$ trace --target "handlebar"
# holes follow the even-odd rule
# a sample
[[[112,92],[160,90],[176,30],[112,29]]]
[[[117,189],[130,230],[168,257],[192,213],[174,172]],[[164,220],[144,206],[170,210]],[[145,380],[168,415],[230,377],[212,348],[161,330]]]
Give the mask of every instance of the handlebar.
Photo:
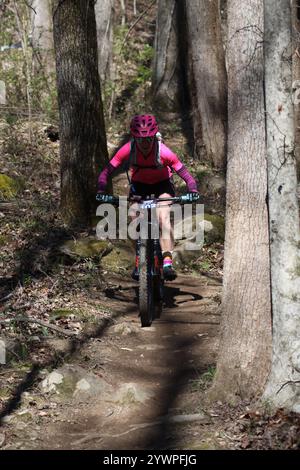
[[[181,196],[164,198],[143,199],[142,197],[138,196],[132,196],[125,198],[129,202],[147,203],[155,205],[161,202],[184,203],[191,203],[196,202],[196,200],[192,201],[190,200],[190,196],[187,194]],[[112,195],[102,194],[98,193],[96,196],[96,200],[99,202],[108,203],[118,206],[119,204],[119,198]],[[201,197],[199,195],[198,199]]]

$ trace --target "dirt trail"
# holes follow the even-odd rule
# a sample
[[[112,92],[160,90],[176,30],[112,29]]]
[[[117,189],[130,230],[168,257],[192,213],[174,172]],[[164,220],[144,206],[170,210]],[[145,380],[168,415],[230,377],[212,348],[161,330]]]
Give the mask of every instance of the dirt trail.
[[[99,301],[109,306],[116,320],[103,333],[101,337],[90,339],[63,368],[81,373],[81,391],[68,388],[67,393],[41,393],[37,387],[29,392],[23,401],[22,406],[6,425],[7,443],[5,448],[38,449],[111,449],[196,448],[201,445],[203,423],[209,423],[212,418],[202,414],[197,381],[210,364],[214,363],[217,349],[219,320],[218,301],[221,288],[219,281],[205,277],[196,278],[180,275],[176,281],[166,285],[166,303],[161,319],[155,321],[150,328],[141,328],[137,312],[135,283],[116,276],[103,297]],[[174,420],[188,419],[185,415],[198,414],[196,421],[178,424]],[[86,382],[95,381],[94,386],[87,390]]]

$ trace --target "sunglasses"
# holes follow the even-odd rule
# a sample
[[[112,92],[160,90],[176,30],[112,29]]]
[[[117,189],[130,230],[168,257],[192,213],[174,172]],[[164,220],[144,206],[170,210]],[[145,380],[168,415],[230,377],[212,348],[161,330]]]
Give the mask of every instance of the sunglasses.
[[[154,137],[141,137],[139,138],[135,138],[135,140],[139,143],[147,142],[148,143],[152,143],[154,141]]]

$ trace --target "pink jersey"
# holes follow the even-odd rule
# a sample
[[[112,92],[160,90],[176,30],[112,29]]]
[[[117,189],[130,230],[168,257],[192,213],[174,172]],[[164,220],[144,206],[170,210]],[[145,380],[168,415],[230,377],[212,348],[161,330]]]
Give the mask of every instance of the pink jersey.
[[[189,191],[197,191],[197,184],[195,180],[179,159],[176,154],[171,151],[168,147],[161,143],[160,150],[160,159],[161,167],[157,167],[156,156],[156,147],[154,144],[151,151],[146,157],[136,147],[136,155],[135,164],[131,169],[131,180],[134,182],[140,182],[148,185],[155,184],[168,179],[172,176],[172,169],[186,182]],[[108,179],[115,169],[124,163],[128,162],[131,151],[131,142],[128,142],[118,150],[118,151],[108,164],[101,172],[98,178],[98,183],[97,187],[99,192],[105,192]]]
[[[154,184],[172,177],[172,170],[179,171],[183,166],[182,162],[179,159],[176,154],[171,151],[167,146],[161,143],[160,152],[160,158],[163,168],[155,168],[156,165],[156,147],[154,144],[151,151],[146,157],[136,147],[136,164],[139,166],[131,168],[131,177],[132,181],[150,184]],[[128,161],[131,150],[131,143],[128,142],[118,150],[114,157],[110,160],[110,164],[115,168]],[[153,168],[142,168],[151,166],[155,167]]]

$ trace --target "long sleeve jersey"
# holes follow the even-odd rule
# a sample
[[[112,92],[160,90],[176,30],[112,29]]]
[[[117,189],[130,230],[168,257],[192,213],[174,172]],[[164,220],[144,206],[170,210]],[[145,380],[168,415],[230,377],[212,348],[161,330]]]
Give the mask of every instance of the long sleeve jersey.
[[[170,150],[167,146],[161,143],[160,150],[160,160],[161,166],[157,166],[156,157],[156,145],[154,144],[149,154],[145,156],[142,154],[136,146],[136,155],[135,164],[131,169],[131,181],[147,184],[155,184],[167,179],[171,178],[173,169],[186,183],[189,191],[197,191],[197,184],[195,180],[180,160],[177,155]],[[130,141],[121,147],[100,174],[98,180],[98,191],[104,192],[110,175],[121,165],[129,161],[131,152],[131,143]]]

